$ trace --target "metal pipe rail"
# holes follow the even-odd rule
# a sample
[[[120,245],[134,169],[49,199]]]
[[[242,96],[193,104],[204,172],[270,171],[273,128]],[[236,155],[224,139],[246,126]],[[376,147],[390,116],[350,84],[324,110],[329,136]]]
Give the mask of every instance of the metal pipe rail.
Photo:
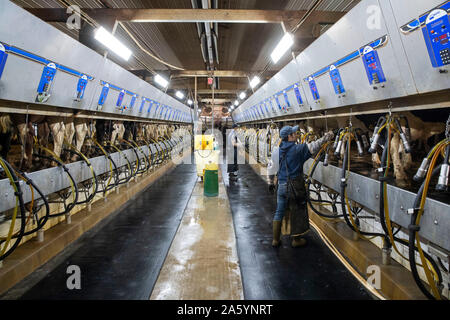
[[[45,196],[52,194],[70,187],[70,183],[65,174],[63,168],[59,167],[53,167],[26,174],[40,189]],[[0,212],[14,208],[16,204],[16,200],[13,189],[10,186],[8,178],[0,181]],[[77,184],[93,178],[90,169],[84,161],[78,161],[65,165],[70,172]],[[89,159],[89,160],[98,177],[105,173],[109,172],[109,161],[104,155]],[[166,145],[159,144],[158,149],[153,143],[148,146],[142,146],[141,149],[147,157],[157,153],[158,150],[166,152]],[[118,168],[129,165],[119,152],[109,154],[116,164]],[[24,181],[20,181],[23,191],[23,198],[25,203],[31,201],[31,192],[27,188],[23,188]],[[130,161],[136,161],[136,152],[131,148],[121,152],[127,156]],[[183,142],[178,141],[173,138],[170,141],[178,145],[182,143],[185,148],[190,148],[190,139],[183,139]],[[138,154],[141,152],[136,150]]]

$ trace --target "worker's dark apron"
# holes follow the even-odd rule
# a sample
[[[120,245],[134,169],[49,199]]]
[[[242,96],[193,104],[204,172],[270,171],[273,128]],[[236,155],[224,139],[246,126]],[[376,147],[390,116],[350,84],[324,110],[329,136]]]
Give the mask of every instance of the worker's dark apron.
[[[287,157],[286,153],[284,158],[287,174],[287,193],[288,202],[282,222],[282,235],[300,236],[308,232],[310,227],[307,207],[305,182],[303,176],[303,170],[298,177],[291,179],[288,168],[286,157]]]

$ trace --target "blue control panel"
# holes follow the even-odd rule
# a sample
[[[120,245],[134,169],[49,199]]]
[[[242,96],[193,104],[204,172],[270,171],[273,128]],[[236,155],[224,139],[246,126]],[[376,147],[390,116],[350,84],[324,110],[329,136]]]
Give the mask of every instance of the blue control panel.
[[[138,95],[134,94],[131,99],[129,107],[130,110],[132,110],[136,101],[137,97],[137,96]]]
[[[278,96],[275,96],[275,98],[277,105],[280,111],[281,109],[282,111],[282,107],[279,101]]]
[[[339,95],[345,93],[345,89],[341,78],[339,70],[333,65],[331,65],[330,68],[330,77],[336,94]]]
[[[268,100],[268,101],[270,104],[271,109],[274,114],[275,112],[275,110],[271,99]]]
[[[0,80],[4,69],[4,67],[5,67],[8,54],[7,55],[6,50],[4,46],[0,43]]]
[[[381,64],[377,51],[370,46],[364,48],[362,57],[370,85],[374,85],[386,82],[386,80]]]
[[[425,26],[422,30],[429,54],[432,64],[435,68],[450,64],[450,18],[446,11],[442,9],[435,9],[426,17]]]
[[[116,104],[116,107],[120,109],[122,105],[123,99],[125,95],[125,90],[121,90],[118,97]]]
[[[36,102],[44,102],[48,100],[50,88],[56,73],[56,65],[53,63],[49,63],[44,67],[37,90],[38,94],[36,98]]]
[[[308,80],[311,92],[314,100],[316,101],[320,99],[320,97],[315,81],[312,77],[309,77]]]
[[[106,83],[103,87],[99,98],[98,104],[98,108],[104,107],[103,106],[106,100],[109,90],[109,84]]]
[[[299,88],[297,84],[294,85],[294,90],[298,104],[301,105],[303,105],[303,101],[301,96]]]
[[[283,91],[284,98],[288,109],[292,106],[291,105],[289,101],[288,96],[286,91]]]
[[[156,103],[152,101],[151,100],[148,108],[147,113],[150,114],[153,104],[154,104]]]
[[[83,99],[84,94],[88,81],[88,80],[86,75],[82,75],[79,79],[79,80],[77,84],[77,93],[76,100],[79,101],[82,99]]]
[[[139,111],[137,112],[142,113],[143,110],[146,102],[147,101],[146,98],[142,97],[141,99],[141,103],[139,109]]]
[[[268,115],[269,113],[269,112],[266,102],[263,102],[263,104],[267,113]]]

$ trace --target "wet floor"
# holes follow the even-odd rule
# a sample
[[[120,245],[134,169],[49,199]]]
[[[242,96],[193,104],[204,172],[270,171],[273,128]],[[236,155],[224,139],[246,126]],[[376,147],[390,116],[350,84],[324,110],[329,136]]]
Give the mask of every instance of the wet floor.
[[[276,202],[268,195],[266,183],[247,165],[240,165],[238,180],[230,182],[225,172],[216,198],[204,198],[202,194],[202,184],[198,182],[195,165],[180,165],[157,181],[119,212],[113,214],[0,298],[5,299],[135,299],[139,300],[156,299],[318,299],[372,299],[361,284],[351,275],[313,231],[307,235],[308,247],[293,249],[285,239],[281,248],[271,248],[272,232],[271,221]],[[67,268],[71,265],[79,266],[81,274],[81,290],[71,290],[67,289]]]
[[[241,277],[236,249],[236,243],[231,213],[225,187],[219,174],[219,192],[217,197],[204,197],[203,192],[203,184],[199,181],[195,186],[181,223],[152,293],[151,299],[160,300],[234,300],[243,299],[243,293]]]
[[[302,248],[292,248],[286,236],[282,237],[282,246],[278,248],[271,247],[272,235],[272,220],[276,205],[276,199],[268,193],[267,184],[253,171],[249,165],[239,165],[239,179],[235,181],[224,178],[232,211],[238,248],[238,253],[242,275],[245,299],[269,300],[290,299],[333,299],[357,299],[372,299],[365,289],[329,250],[316,233],[312,229],[305,237],[308,242],[307,246]]]
[[[2,298],[18,299],[148,299],[155,283],[179,224],[197,178],[194,165],[179,165],[172,171],[162,177],[132,201],[123,209],[102,221],[100,225],[89,231],[59,255],[40,268],[31,276],[20,283]],[[68,290],[66,283],[69,276],[66,271],[69,265],[79,265],[81,277],[81,290]],[[34,279],[39,274],[45,275],[42,279]]]

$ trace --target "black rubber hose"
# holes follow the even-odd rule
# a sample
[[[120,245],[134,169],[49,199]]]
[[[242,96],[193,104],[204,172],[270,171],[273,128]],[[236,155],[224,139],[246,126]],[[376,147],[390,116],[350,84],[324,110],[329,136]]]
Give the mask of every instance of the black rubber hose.
[[[20,229],[18,232],[18,236],[16,240],[12,246],[0,257],[0,261],[4,259],[12,253],[16,248],[19,244],[25,232],[25,225],[26,221],[25,212],[25,207],[23,199],[23,195],[17,175],[12,167],[7,161],[2,158],[3,161],[7,168],[10,172],[17,190],[15,194],[18,198],[21,217],[21,224]],[[6,242],[3,239],[1,243]]]
[[[42,217],[38,219],[36,219],[37,221],[37,225],[35,229],[25,232],[24,232],[23,236],[26,236],[31,234],[37,231],[43,227],[46,223],[50,215],[50,210],[48,201],[44,194],[42,192],[34,182],[24,173],[18,170],[16,170],[18,173],[24,177],[27,184],[31,185],[31,187],[35,189],[40,196],[44,203],[46,214]]]
[[[420,230],[420,226],[417,226],[416,223],[418,213],[418,209],[420,206],[422,195],[424,191],[426,181],[424,181],[421,186],[416,196],[414,203],[414,212],[411,216],[411,222],[408,228],[409,230],[409,239],[408,243],[409,251],[409,259],[411,271],[414,279],[420,290],[431,300],[437,300],[427,289],[420,278],[417,268],[415,258],[415,251],[418,251],[418,249],[415,245],[416,239],[416,231],[418,232]],[[425,252],[423,252],[428,261],[432,264],[434,268],[438,275],[439,286],[442,282],[442,276],[440,270],[433,259]],[[431,177],[435,176],[440,170],[441,164],[432,171]]]
[[[125,153],[121,152],[118,153],[123,156],[127,163],[129,168],[130,168],[130,173],[128,176],[127,174],[125,178],[120,178],[120,173],[117,174],[118,179],[117,184],[117,185],[121,185],[126,183],[131,180],[131,179],[133,176],[133,172],[132,165]],[[110,150],[113,150],[111,146],[106,146],[110,148]]]
[[[349,161],[348,156],[348,152],[349,144],[347,140],[345,143],[344,150],[345,148],[341,177],[341,188],[340,192],[341,200],[341,206],[343,215],[346,222],[346,223],[352,231],[357,232],[362,235],[371,236],[384,236],[383,234],[377,233],[363,232],[365,231],[356,230],[349,219],[348,214],[352,214],[347,212],[345,200],[345,193],[347,185],[346,178],[346,169],[348,161]]]
[[[75,194],[75,197],[73,201],[66,206],[64,211],[54,214],[50,214],[49,217],[54,217],[61,216],[70,212],[75,206],[78,200],[78,189],[77,184],[75,180],[71,174],[66,166],[60,161],[52,157],[43,155],[33,154],[33,156],[42,158],[47,159],[51,161],[53,161],[57,163],[59,167],[62,167],[64,171],[65,171],[69,178],[72,182]]]
[[[310,178],[306,180],[306,198],[307,202],[312,210],[317,214],[320,216],[327,218],[340,218],[344,216],[342,215],[330,215],[323,213],[318,210],[313,206],[312,202],[321,202],[325,203],[329,202],[331,204],[333,203],[330,201],[314,201],[314,199],[311,199],[310,194],[313,190],[309,189],[312,183],[312,177],[319,162],[320,161],[324,158],[323,154],[320,159],[318,159],[313,166],[312,170],[311,168]],[[320,192],[315,191],[313,191],[317,193],[320,198]]]
[[[93,192],[84,200],[83,201],[79,201],[76,203],[77,205],[81,204],[88,203],[93,200],[98,189],[98,183],[97,176],[93,167],[91,163],[85,160],[83,156],[77,151],[70,149],[64,149],[64,150],[77,155],[82,159],[89,168],[92,168],[92,173],[93,177],[92,177],[94,185],[95,185]]]
[[[380,222],[385,235],[384,234],[385,243],[389,246],[387,247],[391,247],[392,245],[389,238],[389,232],[388,228],[386,224],[386,220],[384,206],[384,187],[387,182],[386,179],[388,178],[381,175],[380,175],[379,179],[380,183],[379,194],[380,192],[379,199]],[[387,137],[385,143],[380,163],[381,168],[388,169],[386,166],[387,166],[387,161],[389,145],[390,144],[389,137]]]

